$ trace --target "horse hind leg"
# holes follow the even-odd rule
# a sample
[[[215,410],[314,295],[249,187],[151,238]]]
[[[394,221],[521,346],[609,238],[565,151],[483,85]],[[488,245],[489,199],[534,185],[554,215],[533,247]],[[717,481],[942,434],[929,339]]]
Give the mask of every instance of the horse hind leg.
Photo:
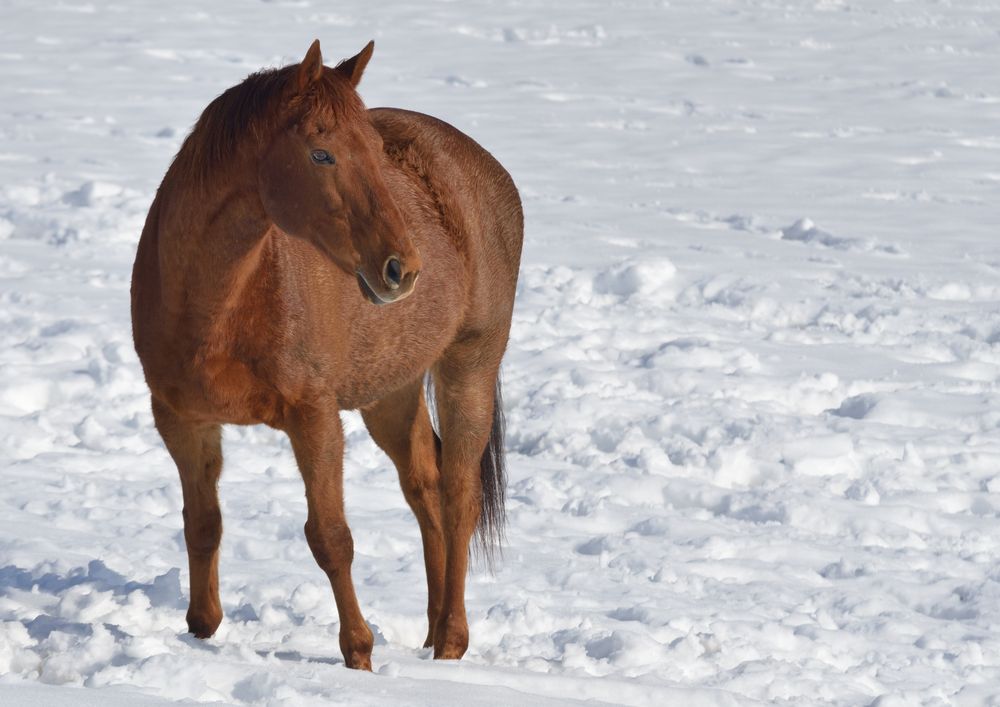
[[[390,458],[397,469],[404,496],[417,519],[421,532],[428,589],[428,631],[424,647],[434,646],[434,631],[442,605],[445,567],[445,550],[442,530],[437,440],[431,424],[423,393],[423,382],[419,380],[387,396],[362,411],[365,423],[373,439]]]
[[[186,618],[189,631],[199,638],[207,638],[213,635],[221,622],[223,615],[219,595],[218,572],[218,560],[222,531],[221,513],[218,501],[217,484],[222,470],[221,429],[219,425],[197,424],[182,418],[154,398],[152,404],[155,425],[178,469],[182,485],[184,532],[190,570],[191,598]]]
[[[446,567],[443,602],[434,631],[434,657],[440,659],[460,659],[468,648],[469,636],[464,597],[470,540],[478,525],[484,532],[484,549],[489,560],[491,548],[485,543],[498,538],[503,517],[503,484],[501,460],[495,459],[485,465],[484,453],[502,453],[502,429],[494,406],[500,403],[496,396],[501,350],[492,356],[482,340],[469,340],[452,345],[435,369],[435,388],[442,440],[441,463],[442,512],[446,551]],[[483,476],[488,476],[489,488],[483,489]]]

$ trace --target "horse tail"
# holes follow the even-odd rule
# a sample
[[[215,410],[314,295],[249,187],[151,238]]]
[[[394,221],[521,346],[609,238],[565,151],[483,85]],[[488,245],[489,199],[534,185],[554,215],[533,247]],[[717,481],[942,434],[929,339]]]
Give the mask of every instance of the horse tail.
[[[475,554],[485,560],[488,569],[493,573],[504,538],[504,528],[506,521],[505,503],[507,479],[505,457],[505,419],[503,407],[501,378],[498,371],[496,380],[490,436],[480,461],[481,498],[480,503],[480,514],[476,529],[476,541],[473,548]],[[434,398],[433,377],[429,374],[425,378],[425,392],[433,426],[438,466],[441,467],[441,442]]]
[[[501,378],[498,371],[495,387],[494,404],[490,437],[482,456],[480,464],[481,496],[481,511],[476,531],[477,535],[477,546],[491,571],[495,569],[495,561],[501,550],[506,519],[505,501],[507,480],[504,443],[506,423],[503,408]]]

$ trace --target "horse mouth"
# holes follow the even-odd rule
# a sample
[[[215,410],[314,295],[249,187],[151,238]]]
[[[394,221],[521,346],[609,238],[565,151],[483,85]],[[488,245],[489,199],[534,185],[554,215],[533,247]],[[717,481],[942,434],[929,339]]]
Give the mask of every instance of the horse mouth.
[[[362,273],[358,271],[356,274],[360,289],[367,299],[374,304],[381,306],[387,304],[392,300],[383,299],[373,290]]]
[[[356,275],[360,289],[367,299],[374,304],[381,306],[400,301],[412,294],[417,279],[419,275],[419,271],[413,271],[405,275],[398,289],[387,291],[383,295],[370,285],[368,280],[361,271],[357,271]]]

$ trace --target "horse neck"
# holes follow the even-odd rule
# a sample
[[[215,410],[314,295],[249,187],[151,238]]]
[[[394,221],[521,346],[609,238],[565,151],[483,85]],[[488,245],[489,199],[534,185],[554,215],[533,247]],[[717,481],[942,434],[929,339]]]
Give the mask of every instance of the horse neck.
[[[163,291],[168,307],[188,311],[196,307],[207,313],[227,308],[239,295],[260,264],[266,239],[272,228],[260,201],[256,178],[256,165],[237,163],[205,179],[201,183],[190,181],[171,185],[160,221],[160,254]]]

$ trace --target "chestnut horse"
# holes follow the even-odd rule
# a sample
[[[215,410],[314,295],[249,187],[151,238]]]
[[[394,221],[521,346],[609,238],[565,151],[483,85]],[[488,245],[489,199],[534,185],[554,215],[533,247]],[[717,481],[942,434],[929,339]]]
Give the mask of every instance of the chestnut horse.
[[[477,528],[487,548],[498,542],[504,517],[503,426],[498,373],[508,338],[522,243],[523,219],[519,196],[507,171],[478,144],[448,124],[423,114],[390,108],[366,110],[355,89],[373,52],[373,43],[335,68],[325,68],[317,40],[300,64],[255,73],[209,104],[168,170],[152,204],[138,246],[132,281],[133,339],[150,389],[155,424],[180,474],[191,589],[187,628],[201,639],[213,635],[223,618],[217,580],[222,525],[217,489],[222,463],[220,425],[264,423],[287,433],[305,485],[308,513],[304,531],[311,551],[332,585],[340,620],[339,644],[348,667],[370,669],[373,636],[362,616],[351,578],[353,543],[343,510],[343,436],[339,410],[360,409],[370,434],[396,466],[405,497],[420,525],[427,577],[429,628],[425,646],[433,646],[435,658],[461,658],[469,645],[464,596],[471,536]],[[425,376],[434,383],[439,435],[432,427],[424,392]]]

